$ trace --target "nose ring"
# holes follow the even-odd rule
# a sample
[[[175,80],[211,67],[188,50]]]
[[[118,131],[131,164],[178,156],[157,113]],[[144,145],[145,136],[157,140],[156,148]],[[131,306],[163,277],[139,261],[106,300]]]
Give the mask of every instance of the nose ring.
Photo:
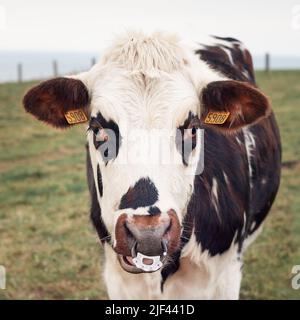
[[[133,246],[131,251],[133,259],[132,260],[136,267],[146,272],[153,272],[159,270],[162,266],[163,264],[161,260],[161,256],[148,256],[136,251],[137,243],[135,242]],[[163,252],[163,256],[164,258],[167,254],[167,244],[165,240],[162,240],[162,246],[164,250]],[[152,260],[152,264],[145,264],[143,259]]]

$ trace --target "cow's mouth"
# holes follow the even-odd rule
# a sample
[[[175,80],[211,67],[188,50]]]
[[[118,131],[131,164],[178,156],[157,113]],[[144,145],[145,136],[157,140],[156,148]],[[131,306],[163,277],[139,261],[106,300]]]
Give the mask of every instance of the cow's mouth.
[[[162,253],[159,255],[152,256],[154,255],[149,256],[137,251],[137,242],[135,242],[131,249],[131,255],[126,255],[118,254],[118,258],[121,266],[124,270],[131,273],[154,272],[159,270],[163,266],[165,259],[167,255],[167,240],[163,239],[161,242],[161,249],[163,249]]]
[[[160,250],[161,252],[156,255],[150,255],[150,256],[138,251],[138,245],[135,241],[131,249],[131,255],[123,255],[117,252],[118,259],[121,266],[125,271],[132,273],[141,273],[146,272],[148,273],[158,271],[163,265],[166,258],[168,249],[167,244],[167,240],[163,239],[161,242],[161,246]]]
[[[150,270],[145,270],[145,268],[141,268],[137,267],[133,260],[134,258],[131,256],[126,256],[118,254],[118,259],[121,266],[124,270],[130,273],[148,273],[155,272],[159,270],[163,264],[162,262],[161,265],[161,266],[157,268],[154,269],[154,270],[150,268],[153,264],[153,260],[152,259],[144,258],[143,260],[143,264],[149,267]]]
[[[126,256],[118,254],[118,258],[121,266],[125,271],[132,273],[143,273],[144,271],[139,268],[137,268],[133,262],[133,257],[129,256]]]

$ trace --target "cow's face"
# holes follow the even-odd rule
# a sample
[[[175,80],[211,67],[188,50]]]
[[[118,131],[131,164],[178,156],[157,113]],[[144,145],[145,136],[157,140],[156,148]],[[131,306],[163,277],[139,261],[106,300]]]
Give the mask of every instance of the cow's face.
[[[181,224],[193,187],[193,176],[191,172],[195,166],[195,159],[200,157],[201,143],[199,133],[200,121],[197,115],[199,107],[199,98],[194,86],[188,77],[178,72],[171,74],[162,72],[153,77],[141,72],[135,73],[114,69],[113,74],[104,70],[94,84],[90,107],[91,111],[88,134],[89,149],[96,181],[100,181],[96,176],[101,174],[102,186],[98,196],[101,207],[103,220],[112,237],[113,246],[119,256],[121,264],[127,271],[138,271],[131,258],[140,253],[146,256],[157,257],[162,260],[178,248],[181,230]],[[144,258],[145,263],[153,264],[154,260]],[[182,151],[183,142],[186,142],[185,155]],[[146,265],[144,271],[149,269],[154,270]]]
[[[210,111],[214,115],[226,112],[228,118],[216,125],[216,130],[223,132],[232,132],[265,116],[270,111],[267,99],[256,89],[244,83],[229,80],[225,81],[212,81],[203,77],[199,84],[199,75],[195,77],[192,73],[191,61],[178,57],[183,60],[173,68],[162,67],[154,62],[151,70],[128,68],[115,61],[107,62],[95,67],[89,72],[74,78],[60,78],[47,81],[30,90],[24,98],[24,105],[27,111],[35,115],[38,119],[59,127],[67,127],[71,125],[67,120],[68,111],[77,110],[86,115],[88,122],[87,138],[99,205],[100,205],[104,224],[111,236],[111,243],[123,268],[130,272],[149,272],[158,270],[168,255],[172,254],[180,245],[182,223],[193,189],[194,175],[200,173],[199,165],[203,150],[200,129],[212,125],[204,123]],[[222,79],[215,74],[216,79]]]

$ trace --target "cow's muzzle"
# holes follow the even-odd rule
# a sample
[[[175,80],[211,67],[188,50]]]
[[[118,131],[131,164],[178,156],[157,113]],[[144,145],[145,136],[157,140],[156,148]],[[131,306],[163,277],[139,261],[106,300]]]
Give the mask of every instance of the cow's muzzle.
[[[163,265],[166,260],[167,256],[173,253],[178,248],[180,239],[180,224],[177,216],[174,210],[170,210],[166,213],[162,213],[154,215],[128,215],[124,213],[120,215],[117,221],[115,231],[115,250],[118,255],[119,261],[123,269],[131,273],[152,272],[159,270]]]

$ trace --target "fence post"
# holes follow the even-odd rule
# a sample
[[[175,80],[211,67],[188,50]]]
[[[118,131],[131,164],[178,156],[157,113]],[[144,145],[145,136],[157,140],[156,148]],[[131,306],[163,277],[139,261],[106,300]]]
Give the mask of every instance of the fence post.
[[[17,66],[17,72],[18,82],[21,83],[22,81],[22,76],[23,74],[22,69],[22,65],[20,62]]]
[[[270,54],[268,53],[266,53],[265,58],[265,72],[269,73],[270,69]]]
[[[53,63],[53,71],[54,77],[57,77],[58,75],[58,65],[56,60],[54,60]]]
[[[96,59],[97,58],[93,57],[91,59],[91,67],[93,67],[96,63]]]

